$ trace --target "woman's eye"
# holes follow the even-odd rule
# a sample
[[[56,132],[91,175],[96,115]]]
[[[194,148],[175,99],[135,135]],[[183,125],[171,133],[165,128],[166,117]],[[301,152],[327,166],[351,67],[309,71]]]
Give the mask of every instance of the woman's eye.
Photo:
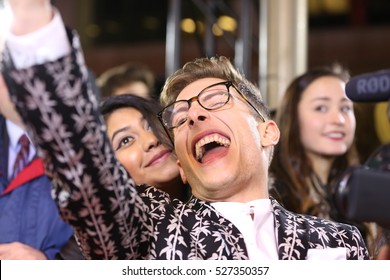
[[[118,150],[123,147],[126,146],[130,145],[133,141],[133,137],[128,136],[126,137],[125,137],[120,140],[118,145],[117,146],[116,150]]]
[[[316,107],[315,106],[315,111],[322,112],[326,112],[327,109],[326,106],[321,105]]]
[[[352,107],[348,106],[343,106],[341,109],[342,112],[350,112],[352,109]]]

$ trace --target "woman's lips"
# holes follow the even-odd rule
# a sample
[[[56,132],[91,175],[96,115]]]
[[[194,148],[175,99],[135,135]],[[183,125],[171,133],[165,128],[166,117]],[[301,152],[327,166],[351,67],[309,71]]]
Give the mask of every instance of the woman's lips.
[[[164,150],[152,157],[152,158],[148,163],[146,166],[147,167],[154,165],[162,161],[163,161],[171,155],[171,152],[168,150]]]

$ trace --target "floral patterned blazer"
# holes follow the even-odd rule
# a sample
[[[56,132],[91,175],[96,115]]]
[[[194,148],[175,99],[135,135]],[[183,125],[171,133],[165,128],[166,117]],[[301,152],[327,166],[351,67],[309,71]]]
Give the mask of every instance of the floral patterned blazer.
[[[116,159],[106,134],[104,122],[99,112],[97,101],[87,81],[87,73],[77,34],[68,31],[69,39],[73,48],[71,54],[56,61],[21,70],[14,69],[9,53],[5,52],[3,57],[2,70],[13,101],[38,149],[39,156],[44,160],[46,171],[53,183],[53,196],[60,210],[63,219],[72,225],[86,259],[167,259],[171,260],[194,259],[249,259],[243,237],[237,228],[216,211],[210,204],[193,197],[186,203],[170,199],[168,195],[152,187],[136,187],[129,175]],[[306,259],[311,250],[324,250],[343,249],[347,259],[368,259],[367,249],[357,228],[344,224],[335,223],[313,217],[294,214],[281,207],[275,200],[271,198],[273,209],[278,250],[280,259]]]

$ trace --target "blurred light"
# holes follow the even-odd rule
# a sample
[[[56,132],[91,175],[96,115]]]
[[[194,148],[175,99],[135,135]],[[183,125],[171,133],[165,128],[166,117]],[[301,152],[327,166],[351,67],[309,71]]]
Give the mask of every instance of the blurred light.
[[[347,13],[350,9],[350,1],[348,0],[309,0],[308,4],[309,10],[309,14],[312,15],[318,15],[322,13],[335,14],[343,14]]]
[[[95,24],[91,24],[89,25],[85,28],[85,32],[86,36],[87,36],[91,38],[95,38],[97,37],[101,34],[101,30],[99,26]]]
[[[312,15],[318,15],[320,14],[322,9],[321,10],[322,5],[321,5],[320,1],[316,0],[309,0],[308,5],[309,14]]]
[[[196,29],[196,25],[194,21],[195,20],[193,20],[189,18],[186,18],[181,20],[181,27],[182,31],[186,32],[187,33],[194,33]]]
[[[349,11],[350,7],[350,1],[346,0],[323,0],[325,9],[328,12],[334,14],[341,14],[346,13]]]
[[[200,34],[204,33],[205,27],[203,22],[201,21],[196,21],[196,27],[198,31],[199,35]]]
[[[217,24],[213,24],[212,29],[212,31],[215,36],[219,37],[223,35],[223,31]]]
[[[223,30],[229,32],[233,32],[235,31],[237,27],[237,23],[235,19],[229,16],[220,16],[217,21],[218,26]]]

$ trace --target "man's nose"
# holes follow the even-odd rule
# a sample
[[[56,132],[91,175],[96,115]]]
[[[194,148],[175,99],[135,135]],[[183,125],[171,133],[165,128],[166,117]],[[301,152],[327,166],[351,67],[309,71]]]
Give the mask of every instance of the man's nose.
[[[188,110],[188,121],[189,125],[193,125],[198,121],[205,121],[209,116],[209,111],[204,108],[196,101],[195,101],[193,102],[192,102],[190,107]]]

